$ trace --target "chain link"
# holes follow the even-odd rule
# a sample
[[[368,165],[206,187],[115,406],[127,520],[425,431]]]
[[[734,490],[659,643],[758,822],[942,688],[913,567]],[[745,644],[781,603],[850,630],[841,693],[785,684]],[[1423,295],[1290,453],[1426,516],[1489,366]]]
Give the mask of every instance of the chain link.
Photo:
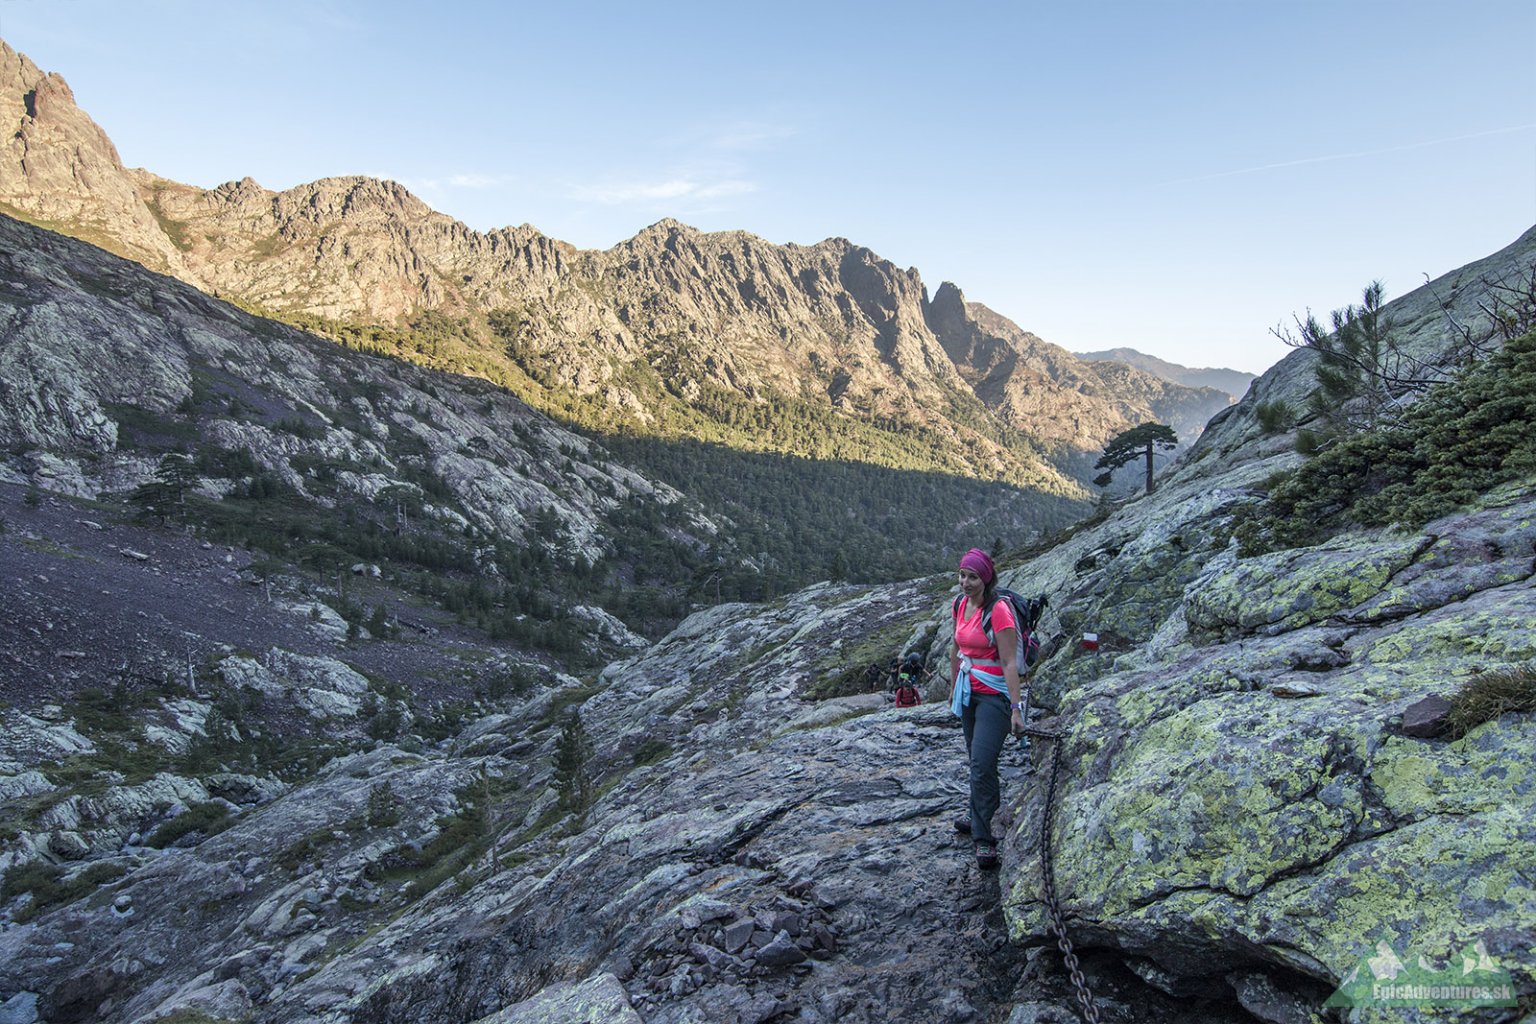
[[[1065,920],[1056,891],[1053,861],[1051,852],[1052,822],[1060,764],[1061,737],[1059,733],[1030,728],[1025,731],[1028,735],[1052,741],[1051,761],[1046,796],[1042,816],[1039,853],[1042,871],[1044,900],[1057,941],[1075,991],[1075,996],[1084,1020],[1092,1024],[1100,1024],[1099,1014],[1067,932]]]

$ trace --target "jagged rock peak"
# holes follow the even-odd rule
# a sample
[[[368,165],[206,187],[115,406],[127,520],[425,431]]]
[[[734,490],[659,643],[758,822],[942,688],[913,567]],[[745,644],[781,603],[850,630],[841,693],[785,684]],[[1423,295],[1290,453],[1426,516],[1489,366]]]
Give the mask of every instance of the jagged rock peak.
[[[111,164],[121,169],[121,159],[109,136],[79,108],[71,88],[61,74],[43,71],[27,57],[0,40],[0,95],[21,97],[21,109],[8,111],[18,127],[8,144],[28,149],[29,129],[58,130],[81,133],[83,142],[98,155],[107,157]]]
[[[955,302],[962,305],[966,302],[963,293],[959,286],[949,281],[943,281],[934,295],[933,302],[936,304],[940,302]]]
[[[394,213],[413,218],[451,219],[433,209],[398,182],[364,176],[337,176],[324,178],[287,189],[277,195],[284,203],[297,201],[344,216],[366,210]]]
[[[255,195],[268,196],[273,194],[248,175],[236,181],[230,181],[213,188],[212,193],[221,196],[238,196]]]
[[[636,239],[653,235],[689,234],[694,235],[704,234],[698,229],[683,223],[672,217],[666,217],[644,228],[635,235]]]
[[[612,248],[617,249],[659,241],[664,244],[675,239],[685,239],[694,244],[709,242],[715,246],[732,245],[742,248],[780,248],[776,244],[745,230],[706,231],[684,223],[672,217],[666,217],[642,229],[629,239],[620,242]]]
[[[952,282],[944,281],[939,286],[928,305],[930,314],[945,319],[964,316],[966,305],[963,293],[959,287]]]
[[[150,265],[195,280],[138,195],[136,185],[106,132],[77,106],[72,91],[61,75],[45,72],[0,39],[0,199],[33,219],[76,228],[91,240]]]

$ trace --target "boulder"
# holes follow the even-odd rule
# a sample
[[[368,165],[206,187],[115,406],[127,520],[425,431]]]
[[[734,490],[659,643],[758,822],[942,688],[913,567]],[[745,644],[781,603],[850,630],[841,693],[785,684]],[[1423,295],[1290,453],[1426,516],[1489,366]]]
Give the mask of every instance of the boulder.
[[[552,985],[532,997],[478,1020],[475,1024],[645,1024],[644,1019],[634,1009],[622,984],[611,974],[601,974],[579,981]]]
[[[1412,704],[1403,711],[1401,728],[1404,735],[1423,738],[1433,737],[1444,731],[1448,726],[1448,719],[1452,709],[1452,703],[1440,695],[1432,695]]]

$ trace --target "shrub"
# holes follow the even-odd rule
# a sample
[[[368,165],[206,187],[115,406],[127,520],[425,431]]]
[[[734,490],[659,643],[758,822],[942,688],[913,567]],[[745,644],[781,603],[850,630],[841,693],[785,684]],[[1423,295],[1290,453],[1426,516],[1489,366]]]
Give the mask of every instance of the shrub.
[[[872,693],[882,689],[889,670],[889,662],[871,662],[849,666],[831,675],[820,678],[806,687],[803,693],[808,700],[821,700]]]
[[[309,833],[292,843],[274,858],[276,865],[291,873],[296,872],[305,862],[320,860],[322,848],[336,841],[336,836],[330,827],[322,827]]]
[[[381,861],[370,866],[365,873],[371,878],[409,878],[404,894],[407,900],[416,900],[465,869],[492,846],[495,839],[496,805],[506,788],[515,786],[515,780],[494,779],[482,773],[477,779],[456,793],[460,807],[455,813],[436,819],[437,835],[423,846],[401,846]]]
[[[1296,423],[1296,413],[1283,399],[1270,399],[1259,403],[1254,411],[1262,431],[1267,435],[1275,435],[1290,430]]]
[[[159,825],[146,841],[146,845],[159,849],[166,848],[182,838],[195,832],[202,832],[205,837],[214,835],[233,824],[229,819],[229,808],[223,803],[216,800],[196,804],[183,813]]]
[[[65,880],[64,869],[46,862],[35,861],[13,867],[5,873],[4,880],[0,884],[0,901],[7,901],[23,894],[30,894],[30,901],[14,916],[20,924],[33,919],[45,909],[73,902],[87,895],[100,886],[116,880],[127,872],[123,865],[103,862],[89,865],[73,877]]]
[[[302,439],[317,440],[326,436],[323,428],[310,422],[299,416],[279,418],[273,425],[273,429],[291,434]]]
[[[647,739],[639,745],[632,755],[633,764],[637,767],[642,767],[658,763],[671,755],[673,748],[671,744],[653,737]]]
[[[1348,526],[1418,526],[1467,504],[1497,486],[1536,471],[1536,333],[1518,339],[1452,381],[1434,386],[1391,425],[1335,438],[1275,488],[1250,519],[1237,529],[1243,555],[1317,543]]]
[[[369,791],[366,820],[368,825],[374,827],[386,827],[396,824],[400,819],[400,802],[391,785],[387,781],[373,785]]]
[[[403,714],[400,704],[394,701],[386,700],[377,712],[370,716],[366,725],[366,733],[370,738],[384,742],[392,741],[399,736],[404,723]]]
[[[25,893],[32,893],[35,900],[39,894],[52,891],[56,887],[64,871],[56,865],[43,861],[33,861],[10,868],[5,874],[3,882],[0,882],[0,899],[9,900]]]
[[[519,663],[491,673],[485,680],[483,685],[486,698],[495,701],[510,697],[520,698],[527,695],[538,684],[542,673],[538,667]]]
[[[1536,666],[1526,665],[1510,669],[1484,673],[1474,678],[1451,699],[1452,708],[1447,720],[1451,738],[1461,738],[1477,726],[1493,720],[1508,712],[1536,712]]]

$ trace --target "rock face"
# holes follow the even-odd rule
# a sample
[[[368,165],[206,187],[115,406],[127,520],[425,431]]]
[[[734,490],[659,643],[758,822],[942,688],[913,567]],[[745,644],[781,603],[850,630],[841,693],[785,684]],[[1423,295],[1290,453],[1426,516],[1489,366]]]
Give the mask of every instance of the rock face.
[[[193,847],[158,852],[129,846],[108,859],[126,873],[76,905],[0,933],[0,997],[29,997],[43,1020],[125,1021],[195,1011],[215,1020],[317,1021],[561,1021],[974,1020],[1019,985],[1044,998],[1059,984],[1006,949],[994,875],[980,875],[948,824],[964,791],[958,726],[942,704],[897,711],[880,691],[809,702],[799,692],[862,662],[869,632],[896,646],[930,636],[934,580],[892,588],[820,587],[774,607],[722,606],[696,616],[651,650],[608,669],[605,688],[581,708],[597,750],[590,769],[603,794],[579,819],[549,809],[550,755],[560,703],[539,700],[517,715],[486,719],[443,748],[409,753],[388,746],[340,760]],[[480,823],[450,885],[428,884],[456,816]],[[494,813],[467,819],[466,807],[494,792]]]
[[[114,144],[76,103],[70,88],[60,75],[44,73],[27,58],[0,41],[0,114],[7,128],[0,164],[0,197],[13,213],[22,213],[48,226],[68,226],[88,241],[143,260],[153,268],[183,275],[191,272],[139,196],[137,185],[124,170]]]
[[[1476,509],[1446,517],[1413,534],[1350,536],[1316,547],[1239,560],[1219,539],[1223,522],[1249,500],[1242,487],[1263,464],[1218,477],[1176,473],[1160,491],[1007,579],[1017,589],[1058,591],[1075,575],[1076,590],[1059,611],[1060,644],[1040,674],[1062,734],[1063,781],[1056,803],[1055,877],[1066,910],[1087,941],[1114,947],[1149,982],[1181,995],[1241,991],[1256,966],[1294,998],[1314,1006],[1385,942],[1437,965],[1457,964],[1462,950],[1476,943],[1507,971],[1521,962],[1536,930],[1532,881],[1513,865],[1536,834],[1536,792],[1521,769],[1532,716],[1507,713],[1454,740],[1415,735],[1417,710],[1491,672],[1518,670],[1536,657],[1529,621],[1536,612],[1536,481],[1490,496]],[[1011,846],[1020,879],[1037,877],[1036,837],[1043,793],[1026,795]],[[1007,899],[1011,934],[1028,945],[1050,940],[1043,905],[1033,891]],[[1411,1020],[1447,1020],[1443,1006],[1392,1010]],[[1093,628],[1113,641],[1087,653],[1070,640]],[[1507,1019],[1494,1009],[1465,1019]]]
[[[1004,870],[983,876],[948,824],[965,797],[960,735],[935,679],[922,707],[896,710],[881,692],[814,700],[826,681],[911,649],[941,654],[949,589],[946,578],[890,587],[819,586],[771,606],[725,605],[696,614],[660,643],[606,669],[580,711],[596,750],[588,768],[600,797],[580,816],[563,815],[549,790],[560,692],[470,726],[445,746],[408,753],[388,746],[335,761],[291,790],[244,789],[259,804],[210,839],[158,853],[130,846],[106,859],[125,871],[85,900],[0,932],[0,998],[33,1000],[39,1020],[125,1021],[194,1010],[215,1021],[846,1021],[1059,1019],[1072,998],[1049,949],[1037,851],[1053,740],[1004,756]],[[1061,741],[1053,855],[1057,892],[1106,1020],[1154,1020],[1197,1004],[1206,1020],[1305,1020],[1381,941],[1441,962],[1476,942],[1492,963],[1514,968],[1536,935],[1524,853],[1534,839],[1528,714],[1498,717],[1454,741],[1410,737],[1400,717],[1422,698],[1533,657],[1536,489],[1517,488],[1409,537],[1357,537],[1287,556],[1242,561],[1211,539],[1245,495],[1178,481],[1004,578],[1012,587],[1056,595],[1043,626],[1051,640],[1037,689]],[[1118,579],[1135,595],[1119,644],[1084,653],[1067,636],[1114,613]],[[478,822],[459,860],[436,837],[461,835],[456,820]],[[1158,558],[1176,535],[1189,550],[1190,567]],[[50,783],[17,771],[16,800]],[[1443,1009],[1407,1009],[1405,1020],[1445,1020]],[[434,884],[436,858],[447,860],[456,881]],[[489,815],[468,812],[487,793]]]
[[[873,422],[898,422],[935,431],[974,474],[1023,477],[1051,491],[1081,493],[1062,477],[1115,433],[1151,418],[1171,423],[1187,443],[1226,401],[1213,392],[1175,385],[1124,365],[1094,367],[1034,338],[992,312],[949,299],[953,286],[942,287],[931,305],[917,271],[897,268],[866,249],[838,237],[811,246],[773,245],[740,231],[706,235],[669,219],[606,251],[579,251],[526,225],[481,234],[431,209],[396,183],[358,177],[328,178],[275,194],[247,178],[207,191],[122,167],[107,137],[72,101],[62,80],[5,47],[0,93],[16,127],[0,167],[0,199],[14,211],[136,259],[214,294],[275,310],[371,324],[390,324],[425,311],[477,318],[497,311],[513,360],[542,384],[600,400],[616,411],[649,421],[656,398],[635,382],[661,380],[671,394],[693,403],[706,388],[760,403],[773,396]],[[1036,437],[1060,466],[996,440],[962,411],[979,397],[1004,423]]]
[[[989,407],[997,408],[1008,423],[1060,448],[1098,452],[1106,439],[1134,424],[1151,420],[1171,425],[1185,446],[1197,438],[1207,420],[1229,406],[1229,398],[1213,389],[1185,387],[1123,362],[1084,361],[1024,330],[980,303],[968,303],[958,288],[947,282],[939,288],[929,309],[929,320],[945,348],[975,392]],[[1096,438],[1092,444],[1083,444],[1082,438]]]
[[[422,494],[398,456],[408,450],[462,502],[463,511],[436,510],[445,522],[458,518],[499,537],[529,538],[539,514],[556,516],[578,551],[595,558],[602,548],[602,511],[636,498],[676,501],[676,492],[606,461],[598,448],[498,389],[466,378],[440,388],[433,375],[396,362],[354,358],[309,335],[241,313],[188,287],[146,280],[139,268],[12,220],[0,217],[0,307],[4,344],[0,349],[0,436],[12,450],[47,456],[52,488],[90,497],[104,490],[124,490],[150,477],[155,466],[138,448],[120,443],[121,424],[130,414],[148,435],[181,428],[155,421],[184,408],[216,413],[200,427],[208,441],[249,454],[257,466],[304,493],[317,494],[334,487],[368,500],[403,485]],[[343,468],[318,476],[293,469],[308,459]],[[560,471],[567,458],[583,460],[581,470]]]

